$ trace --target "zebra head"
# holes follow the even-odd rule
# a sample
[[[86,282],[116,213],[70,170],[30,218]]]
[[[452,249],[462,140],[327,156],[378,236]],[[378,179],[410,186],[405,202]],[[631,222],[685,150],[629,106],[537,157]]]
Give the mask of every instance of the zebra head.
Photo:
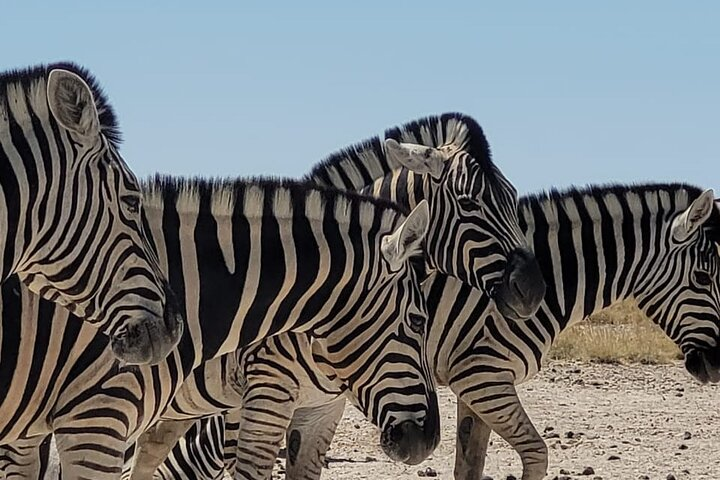
[[[426,202],[421,202],[395,231],[383,237],[379,248],[382,258],[379,270],[364,288],[363,296],[352,308],[352,313],[329,333],[312,343],[316,361],[321,370],[339,383],[341,388],[358,407],[381,431],[380,443],[386,454],[394,460],[413,465],[421,462],[430,455],[439,442],[439,412],[433,377],[427,361],[427,309],[420,285],[422,279],[419,265],[424,265],[420,249],[428,224],[428,208]]]
[[[42,88],[42,95],[28,101],[28,107],[34,109],[34,116],[23,125],[32,139],[24,144],[25,164],[45,165],[45,176],[40,186],[44,191],[31,206],[24,230],[33,234],[15,268],[21,279],[31,290],[45,298],[60,304],[109,335],[114,355],[127,363],[150,364],[162,361],[179,340],[184,327],[177,303],[159,267],[155,254],[150,248],[141,224],[142,198],[137,180],[117,151],[118,135],[113,113],[91,76],[74,65],[48,67],[47,73],[34,88]]]
[[[479,160],[462,145],[452,142],[440,147],[432,147],[410,143],[402,143],[390,137],[385,142],[386,152],[404,167],[413,172],[423,174],[430,206],[430,226],[426,240],[428,259],[434,268],[488,293],[496,302],[501,313],[508,319],[523,320],[535,313],[545,293],[545,283],[538,264],[519,227],[517,191],[489,159],[489,149],[474,147],[487,157]],[[475,132],[475,143],[483,133]]]
[[[639,307],[653,320],[661,326],[669,337],[680,347],[684,355],[686,370],[702,383],[720,382],[720,211],[714,203],[712,190],[706,190],[678,212],[667,225],[655,243],[656,257],[651,266],[650,275],[641,284],[642,291],[636,294]],[[663,249],[668,249],[663,256]]]

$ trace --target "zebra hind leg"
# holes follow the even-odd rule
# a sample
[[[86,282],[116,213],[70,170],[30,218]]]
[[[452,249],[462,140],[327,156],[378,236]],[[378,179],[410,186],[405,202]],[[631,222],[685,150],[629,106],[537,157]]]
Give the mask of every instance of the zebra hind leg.
[[[184,420],[158,421],[155,425],[144,432],[139,438],[136,444],[135,455],[130,480],[143,480],[152,479],[154,474],[157,469],[165,460],[176,444],[185,434],[195,422],[195,419]]]
[[[0,478],[13,479],[31,479],[33,480],[43,478],[48,465],[50,440],[51,436],[39,436],[30,438],[4,445],[0,447]],[[43,448],[46,441],[47,448]]]
[[[345,404],[345,396],[340,396],[332,402],[315,407],[306,407],[296,409],[287,432],[286,441],[287,460],[286,465],[286,480],[319,480],[325,464],[325,456],[330,446],[337,427],[343,416]]]
[[[469,406],[482,421],[510,444],[521,457],[523,468],[522,480],[540,480],[544,478],[547,472],[548,462],[548,451],[545,443],[525,411],[518,396],[514,384],[496,383],[490,387],[483,389],[478,397],[471,401]],[[460,480],[461,476],[455,479]]]
[[[463,401],[458,399],[457,404],[456,454],[455,461],[455,479],[480,480],[483,474],[489,439],[492,429],[466,405]]]

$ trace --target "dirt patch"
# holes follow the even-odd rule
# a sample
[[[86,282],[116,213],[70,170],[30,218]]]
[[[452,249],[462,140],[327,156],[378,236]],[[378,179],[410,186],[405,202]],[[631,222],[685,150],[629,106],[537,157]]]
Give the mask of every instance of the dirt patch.
[[[545,431],[550,452],[549,479],[565,475],[571,479],[636,480],[645,475],[650,479],[667,479],[671,473],[676,479],[720,479],[720,388],[716,386],[701,386],[690,377],[678,362],[668,365],[614,365],[551,361],[535,379],[519,388],[521,397],[531,417],[540,431]],[[452,479],[454,461],[455,397],[446,388],[440,391],[441,418],[444,422],[442,443],[431,458],[419,466],[410,467],[389,462],[377,446],[377,431],[353,409],[348,408],[329,455],[329,466],[322,479],[416,479],[429,467],[441,479]],[[510,474],[520,477],[521,469],[519,458],[498,436],[492,436],[485,474],[496,480],[504,480]],[[594,473],[582,475],[589,466]]]

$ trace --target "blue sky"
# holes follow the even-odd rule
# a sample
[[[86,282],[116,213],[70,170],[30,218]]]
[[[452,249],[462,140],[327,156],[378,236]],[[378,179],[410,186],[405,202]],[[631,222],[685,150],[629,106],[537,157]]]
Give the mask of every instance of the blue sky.
[[[459,110],[476,118],[484,128],[498,165],[522,192],[596,182],[686,181],[720,189],[720,4],[711,2],[619,1],[597,2],[424,2],[420,1],[306,2],[49,2],[15,1],[3,5],[0,68],[5,69],[65,59],[79,62],[96,74],[118,112],[125,139],[122,153],[138,174],[162,173],[216,175],[300,175],[327,154],[398,124],[430,114]]]

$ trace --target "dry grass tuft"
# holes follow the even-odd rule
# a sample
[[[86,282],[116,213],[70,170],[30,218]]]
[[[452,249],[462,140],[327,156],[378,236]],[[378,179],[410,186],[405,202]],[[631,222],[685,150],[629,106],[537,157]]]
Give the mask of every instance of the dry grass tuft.
[[[572,359],[605,363],[643,363],[652,364],[667,363],[682,358],[681,353],[676,345],[631,302],[623,302],[599,312],[588,319],[564,331],[556,340],[549,356],[553,359]]]

